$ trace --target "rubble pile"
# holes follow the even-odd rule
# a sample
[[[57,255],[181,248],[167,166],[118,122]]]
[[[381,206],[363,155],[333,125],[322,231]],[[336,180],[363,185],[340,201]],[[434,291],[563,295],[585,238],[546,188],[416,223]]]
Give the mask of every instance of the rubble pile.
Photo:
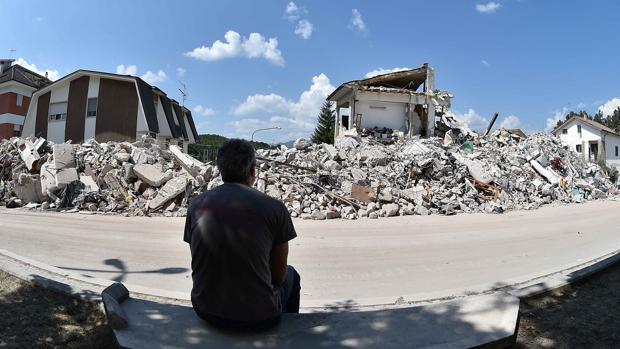
[[[353,219],[364,217],[374,218],[401,215],[455,214],[461,212],[477,212],[500,213],[506,210],[531,209],[550,203],[566,203],[603,198],[616,193],[616,187],[598,165],[587,162],[561,145],[560,140],[549,134],[535,134],[525,139],[504,130],[495,131],[486,137],[482,137],[447,117],[440,126],[444,138],[415,139],[402,141],[387,145],[369,137],[340,137],[334,146],[327,144],[315,145],[299,139],[292,149],[258,150],[259,159],[257,188],[271,196],[283,200],[293,216],[308,219],[346,218]]]
[[[601,167],[587,162],[561,144],[553,135],[537,134],[524,138],[500,129],[486,136],[480,136],[445,113],[437,125],[436,134],[442,136],[425,139],[405,139],[399,135],[385,142],[385,135],[393,130],[370,130],[362,137],[353,133],[337,138],[335,145],[314,143],[299,138],[291,149],[284,147],[257,151],[257,189],[284,202],[293,217],[322,220],[336,218],[355,219],[363,217],[375,218],[402,215],[456,214],[462,212],[500,213],[506,210],[533,209],[545,204],[579,202],[616,195],[617,187]],[[177,146],[165,146],[150,138],[144,138],[134,143],[122,142],[99,143],[91,140],[83,144],[53,144],[41,138],[14,138],[0,142],[0,205],[75,212],[80,211],[134,215],[184,216],[192,197],[223,183],[215,165],[203,163],[187,155]]]
[[[53,144],[41,138],[35,139],[14,138],[0,142],[0,203],[9,208],[21,207],[75,211],[86,211],[132,215],[162,214],[166,216],[185,216],[189,199],[205,190],[211,178],[218,175],[214,166],[204,164],[187,155],[177,146],[166,147],[147,137],[134,143],[122,142],[99,143],[93,140],[80,145],[66,144]]]

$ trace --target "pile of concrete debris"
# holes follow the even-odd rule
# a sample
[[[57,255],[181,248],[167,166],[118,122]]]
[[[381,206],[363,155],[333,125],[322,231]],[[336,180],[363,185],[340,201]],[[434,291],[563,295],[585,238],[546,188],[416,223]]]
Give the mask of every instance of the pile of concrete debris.
[[[258,151],[258,170],[257,189],[283,201],[293,216],[307,219],[356,218],[404,215],[453,214],[461,212],[480,212],[499,213],[507,210],[536,208],[544,204],[578,202],[616,195],[617,187],[599,165],[587,162],[564,146],[552,135],[538,134],[523,138],[502,129],[482,137],[447,115],[438,123],[436,132],[442,136],[426,139],[397,139],[386,145],[383,134],[369,133],[364,138],[354,134],[338,138],[335,145],[312,143],[304,139],[298,139],[290,150],[285,147]],[[43,139],[13,139],[0,143],[0,203],[10,207],[24,206],[32,208],[141,215],[162,214],[166,216],[184,216],[192,197],[223,183],[214,164],[205,164],[187,155],[177,146],[166,147],[147,137],[133,143],[121,142],[98,143],[92,140],[80,145],[50,143]]]
[[[335,146],[325,144],[315,145],[300,138],[291,149],[259,150],[259,170],[257,188],[274,197],[283,200],[293,216],[308,219],[379,217],[402,215],[454,214],[461,212],[479,212],[500,213],[506,210],[529,209],[556,202],[566,203],[603,198],[616,194],[616,186],[598,165],[586,162],[574,153],[563,147],[558,139],[552,135],[538,134],[523,138],[503,130],[496,131],[485,137],[480,136],[466,127],[446,120],[448,125],[443,138],[408,140],[386,145],[370,138],[346,137],[337,139]]]
[[[200,162],[187,155],[177,146],[166,147],[149,138],[143,138],[135,143],[121,142],[98,143],[92,140],[80,145],[66,144],[53,144],[41,138],[35,139],[13,138],[0,142],[0,203],[9,208],[21,207],[75,211],[81,210],[136,215],[162,214],[168,216],[184,216],[187,210],[187,203],[195,195],[205,190],[214,173],[214,167]]]

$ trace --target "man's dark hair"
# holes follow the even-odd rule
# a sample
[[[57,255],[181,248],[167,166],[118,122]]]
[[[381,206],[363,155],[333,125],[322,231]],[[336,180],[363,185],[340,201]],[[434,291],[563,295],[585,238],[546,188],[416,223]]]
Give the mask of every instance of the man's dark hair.
[[[229,139],[222,144],[218,150],[216,162],[222,178],[223,182],[231,182],[242,183],[246,181],[250,175],[250,171],[256,162],[255,151],[251,144],[247,141],[240,139]]]

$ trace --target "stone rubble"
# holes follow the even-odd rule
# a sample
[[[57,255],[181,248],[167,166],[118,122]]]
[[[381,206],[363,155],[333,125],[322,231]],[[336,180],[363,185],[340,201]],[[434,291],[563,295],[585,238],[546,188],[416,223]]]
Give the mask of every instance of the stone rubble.
[[[0,141],[0,204],[8,208],[23,207],[42,210],[54,210],[67,212],[86,211],[105,214],[144,215],[186,216],[188,204],[192,198],[206,190],[209,180],[218,175],[215,166],[202,163],[183,153],[179,146],[164,147],[148,137],[133,143],[123,142],[99,143],[93,140],[77,145],[67,143],[53,144],[41,138],[37,139],[13,139]]]
[[[484,138],[446,115],[438,126],[440,137],[394,141],[383,135],[379,138],[354,136],[338,138],[333,146],[325,144],[316,145],[300,139],[296,143],[304,147],[257,150],[259,158],[257,188],[269,195],[283,201],[292,216],[308,219],[329,219],[339,217],[347,219],[388,217],[392,216],[441,214],[450,215],[466,212],[500,213],[507,210],[534,209],[546,204],[579,202],[616,196],[618,187],[597,164],[587,162],[561,144],[559,139],[549,134],[535,134],[523,139],[504,130],[495,131]]]
[[[618,187],[598,165],[587,162],[565,147],[552,135],[536,134],[523,139],[504,130],[495,131],[485,137],[478,135],[446,114],[437,125],[437,137],[425,139],[404,139],[401,134],[391,137],[385,133],[363,132],[365,138],[352,133],[336,139],[335,145],[313,144],[305,139],[298,139],[290,150],[285,146],[257,151],[257,189],[284,202],[293,217],[318,220],[343,218],[349,219],[438,214],[449,215],[474,212],[500,213],[507,210],[534,209],[546,204],[579,202],[616,196]],[[0,206],[69,212],[84,211],[103,214],[184,216],[193,197],[222,183],[216,165],[209,163],[205,164],[187,155],[177,146],[166,147],[147,137],[133,143],[123,142],[100,143],[91,140],[83,144],[53,144],[42,139],[13,138],[0,142]]]

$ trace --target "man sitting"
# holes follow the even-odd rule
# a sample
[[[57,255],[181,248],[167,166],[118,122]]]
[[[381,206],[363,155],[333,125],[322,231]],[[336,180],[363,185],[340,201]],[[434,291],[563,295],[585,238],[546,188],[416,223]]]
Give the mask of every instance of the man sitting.
[[[233,139],[225,142],[218,151],[216,162],[224,184],[205,192],[193,200],[188,211],[183,240],[190,244],[193,286],[191,296],[193,307],[198,316],[217,327],[232,330],[262,330],[278,324],[282,312],[295,313],[299,312],[300,290],[300,277],[293,267],[287,265],[288,241],[297,236],[289,213],[283,203],[252,188],[256,175],[256,161],[254,149],[248,141]]]

